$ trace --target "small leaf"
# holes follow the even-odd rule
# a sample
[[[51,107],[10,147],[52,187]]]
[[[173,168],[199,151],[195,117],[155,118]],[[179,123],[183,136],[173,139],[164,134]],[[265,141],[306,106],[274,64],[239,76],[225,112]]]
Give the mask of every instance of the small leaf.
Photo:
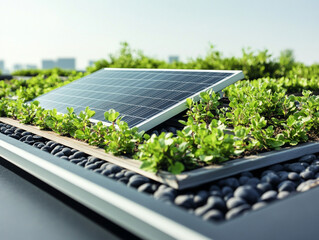
[[[175,165],[171,165],[168,169],[168,171],[174,174],[179,174],[183,171],[185,167],[184,166],[181,162],[178,161],[173,164]]]

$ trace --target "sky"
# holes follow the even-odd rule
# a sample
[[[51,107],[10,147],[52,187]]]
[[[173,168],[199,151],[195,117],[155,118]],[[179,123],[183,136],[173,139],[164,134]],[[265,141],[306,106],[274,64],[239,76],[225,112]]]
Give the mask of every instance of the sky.
[[[283,49],[293,49],[297,60],[308,64],[319,63],[319,0],[270,0],[266,1],[254,0],[227,0],[223,1],[207,0],[163,0],[159,1],[145,0],[45,0],[0,0],[0,60],[4,60],[6,67],[11,69],[14,63],[40,65],[42,59],[56,59],[60,57],[75,57],[77,69],[85,69],[89,60],[99,60],[117,52],[120,47],[120,42],[128,42],[132,48],[142,50],[146,55],[160,59],[167,60],[169,55],[178,55],[182,61],[204,55],[212,44],[226,56],[240,56],[243,48],[251,47],[252,51],[268,49],[276,58]]]

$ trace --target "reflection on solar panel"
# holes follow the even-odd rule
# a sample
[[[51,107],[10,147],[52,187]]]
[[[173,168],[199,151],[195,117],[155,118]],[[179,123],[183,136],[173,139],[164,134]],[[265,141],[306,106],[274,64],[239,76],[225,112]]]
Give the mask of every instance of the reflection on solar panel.
[[[67,113],[66,107],[73,107],[77,114],[88,106],[97,113],[91,121],[105,121],[104,116],[104,112],[110,109],[114,109],[121,114],[130,127],[139,127],[140,130],[148,130],[170,118],[186,109],[185,99],[191,97],[198,98],[199,93],[206,90],[212,89],[216,92],[220,91],[227,86],[243,78],[242,71],[189,70],[182,70],[126,69],[102,69],[92,74],[77,80],[65,86],[54,90],[35,99],[39,101],[41,106],[47,109],[57,108],[58,112]]]

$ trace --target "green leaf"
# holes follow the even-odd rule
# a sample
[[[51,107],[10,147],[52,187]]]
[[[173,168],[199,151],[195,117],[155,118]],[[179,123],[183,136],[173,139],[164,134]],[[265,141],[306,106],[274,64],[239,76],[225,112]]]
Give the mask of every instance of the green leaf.
[[[179,174],[183,171],[185,167],[184,166],[181,162],[178,161],[176,162],[168,168],[168,171],[174,174]]]

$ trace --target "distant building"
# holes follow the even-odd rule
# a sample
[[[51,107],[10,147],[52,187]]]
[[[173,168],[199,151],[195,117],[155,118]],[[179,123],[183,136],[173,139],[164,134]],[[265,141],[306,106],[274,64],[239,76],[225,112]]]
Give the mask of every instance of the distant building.
[[[5,69],[4,62],[3,60],[0,60],[0,71],[3,73]]]
[[[58,58],[56,66],[59,68],[67,70],[74,70],[75,68],[75,58]]]
[[[96,61],[94,60],[89,60],[89,66],[93,66]]]
[[[169,57],[168,61],[169,59],[169,63],[178,62],[179,62],[179,56],[169,56]]]
[[[32,65],[28,64],[27,66],[26,64],[26,69],[37,69],[37,66],[36,65]]]
[[[13,67],[14,71],[20,70],[23,69],[23,65],[21,64],[14,64]]]
[[[51,69],[56,67],[56,62],[53,60],[42,60],[42,69]]]

